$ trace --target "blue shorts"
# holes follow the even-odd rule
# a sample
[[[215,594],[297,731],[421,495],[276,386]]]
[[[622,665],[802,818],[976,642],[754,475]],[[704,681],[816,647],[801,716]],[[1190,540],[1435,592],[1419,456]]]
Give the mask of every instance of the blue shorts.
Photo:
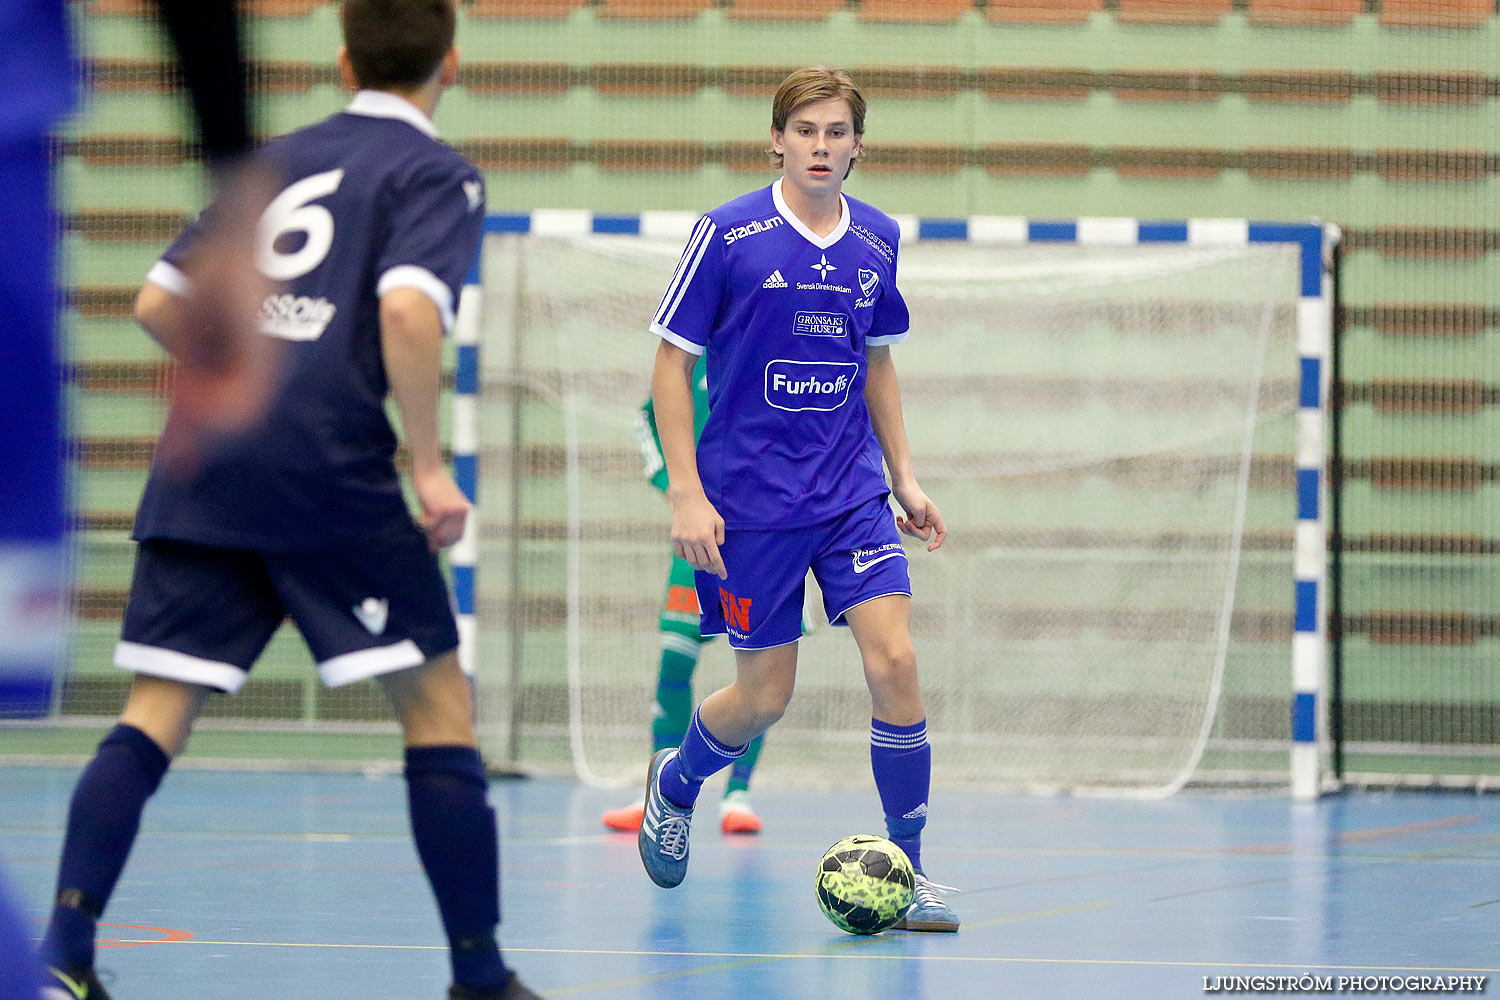
[[[886,495],[881,495],[832,520],[792,530],[729,530],[720,551],[729,575],[723,581],[715,573],[699,571],[695,573],[702,635],[727,634],[731,647],[750,650],[768,648],[794,642],[800,637],[806,573],[811,569],[821,589],[826,614],[831,624],[847,626],[846,611],[879,596],[912,594],[907,560]]]
[[[311,552],[272,553],[216,548],[162,539],[141,542],[114,664],[137,673],[200,684],[233,694],[243,685],[249,670],[284,619],[291,616],[305,640],[325,684],[333,687],[412,667],[458,647],[458,636],[452,605],[436,556],[428,551],[425,535],[414,525],[361,545]]]

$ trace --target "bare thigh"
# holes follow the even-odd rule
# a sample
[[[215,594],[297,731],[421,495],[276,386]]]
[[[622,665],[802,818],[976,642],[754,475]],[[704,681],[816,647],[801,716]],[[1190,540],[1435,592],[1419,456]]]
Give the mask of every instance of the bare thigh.
[[[473,723],[473,701],[470,681],[459,667],[457,652],[453,651],[433,658],[419,666],[382,675],[377,678],[388,696],[403,731],[406,746],[477,746]]]
[[[134,727],[147,735],[171,758],[178,756],[185,747],[197,718],[212,689],[205,686],[137,673],[133,679],[127,701],[120,718],[121,723]]]

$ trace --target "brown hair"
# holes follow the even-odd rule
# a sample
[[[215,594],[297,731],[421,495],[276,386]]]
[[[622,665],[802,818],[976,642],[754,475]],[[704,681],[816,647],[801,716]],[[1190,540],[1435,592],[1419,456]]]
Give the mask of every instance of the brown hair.
[[[356,79],[362,88],[382,90],[401,90],[419,87],[431,77],[453,45],[456,19],[453,0],[345,0],[341,14],[344,41]]]
[[[778,132],[784,132],[792,113],[805,104],[834,99],[844,99],[849,105],[852,117],[852,128],[856,136],[862,136],[867,106],[865,99],[846,71],[819,65],[801,68],[791,73],[779,86],[773,100],[772,115],[772,128]],[[784,158],[773,150],[771,154],[772,162],[778,169],[782,167]]]

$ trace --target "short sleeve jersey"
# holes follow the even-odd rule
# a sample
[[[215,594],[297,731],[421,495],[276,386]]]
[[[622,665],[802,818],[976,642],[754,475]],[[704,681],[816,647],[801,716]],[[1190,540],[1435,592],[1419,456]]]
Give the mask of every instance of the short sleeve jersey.
[[[823,238],[810,231],[785,204],[779,182],[710,211],[697,223],[651,325],[651,331],[688,352],[706,356],[710,412],[698,444],[697,461],[706,494],[730,528],[755,530],[804,526],[837,517],[862,502],[887,492],[881,453],[864,399],[867,348],[904,341],[910,325],[907,307],[896,287],[899,229],[894,220],[863,202],[844,196],[839,226]]]
[[[655,418],[654,403],[649,396],[642,405],[639,427],[641,434],[640,444],[645,474],[652,486],[664,493],[669,489],[669,482],[662,448]],[[709,412],[706,367],[706,359],[700,355],[692,371],[695,443],[701,437]]]
[[[254,431],[217,443],[193,476],[171,477],[153,467],[137,518],[134,538],[169,538],[213,546],[271,551],[309,551],[375,536],[410,519],[393,460],[397,441],[383,405],[388,388],[380,338],[379,297],[398,287],[413,287],[434,301],[446,330],[453,325],[459,293],[476,259],[484,216],[483,182],[473,166],[440,140],[426,115],[394,95],[364,90],[343,113],[269,143],[260,154],[284,177],[285,186],[261,217],[258,266],[281,287],[265,300],[260,317],[263,333],[287,340],[284,378],[268,416]],[[213,205],[169,247],[147,279],[179,295],[190,287],[181,267],[191,256]]]

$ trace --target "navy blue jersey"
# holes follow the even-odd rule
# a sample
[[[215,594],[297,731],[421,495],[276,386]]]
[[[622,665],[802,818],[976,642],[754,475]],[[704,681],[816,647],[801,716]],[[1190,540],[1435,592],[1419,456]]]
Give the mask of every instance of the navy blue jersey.
[[[409,519],[393,460],[397,441],[382,404],[389,389],[380,347],[379,297],[397,287],[413,287],[430,296],[451,329],[461,286],[475,261],[485,213],[482,182],[475,168],[439,139],[430,121],[408,102],[389,94],[364,90],[344,112],[267,144],[261,155],[285,178],[286,185],[261,217],[258,267],[283,288],[266,299],[260,316],[264,333],[289,340],[285,379],[267,418],[254,432],[221,443],[192,477],[177,479],[154,467],[138,514],[134,537],[174,539],[212,546],[276,551],[310,550],[368,537]],[[179,295],[190,286],[180,268],[213,212],[212,206],[170,246],[147,280]]]
[[[895,221],[862,201],[843,197],[839,226],[824,238],[812,233],[784,203],[778,182],[711,211],[698,222],[650,327],[654,333],[692,354],[706,354],[710,413],[699,441],[696,459],[706,495],[731,529],[788,528],[825,521],[887,491],[881,453],[864,399],[867,348],[903,341],[909,328],[908,310],[896,287],[899,229]]]

